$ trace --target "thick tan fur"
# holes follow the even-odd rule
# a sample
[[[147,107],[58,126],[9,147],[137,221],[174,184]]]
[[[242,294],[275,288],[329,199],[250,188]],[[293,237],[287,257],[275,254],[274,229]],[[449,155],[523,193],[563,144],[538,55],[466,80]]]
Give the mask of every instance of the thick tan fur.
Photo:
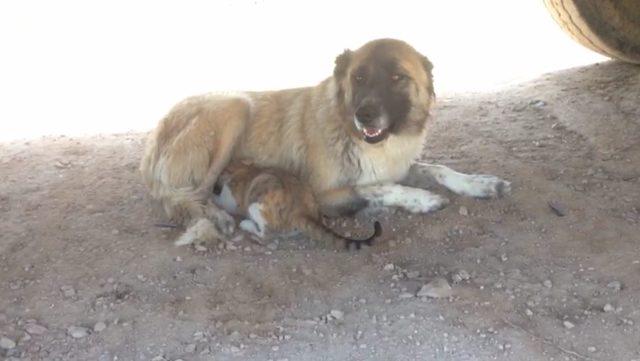
[[[425,123],[434,98],[430,68],[425,66],[426,58],[405,43],[397,40],[384,39],[368,43],[349,54],[349,62],[344,62],[338,57],[335,74],[313,87],[277,91],[245,93],[234,95],[203,95],[189,98],[175,106],[160,122],[156,130],[150,135],[141,165],[142,175],[154,198],[160,200],[168,216],[187,227],[197,224],[209,230],[200,238],[214,238],[222,236],[215,229],[227,234],[233,230],[233,221],[214,204],[206,201],[222,169],[232,161],[246,159],[262,167],[273,167],[283,169],[293,174],[310,187],[325,212],[331,213],[332,209],[356,200],[359,186],[396,182],[405,176],[413,161],[420,155],[426,133]],[[358,66],[366,65],[381,47],[399,63],[412,80],[405,90],[410,98],[406,127],[398,129],[385,140],[375,145],[364,142],[351,120],[353,116],[351,100],[353,91],[349,73]],[[209,219],[213,220],[215,225],[202,226]]]

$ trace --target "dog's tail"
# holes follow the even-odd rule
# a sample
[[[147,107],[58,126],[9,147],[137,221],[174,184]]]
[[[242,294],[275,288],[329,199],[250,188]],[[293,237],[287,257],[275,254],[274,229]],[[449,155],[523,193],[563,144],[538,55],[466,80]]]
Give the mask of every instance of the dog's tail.
[[[353,244],[356,249],[360,249],[363,244],[366,245],[371,246],[374,240],[382,234],[382,228],[380,222],[376,221],[374,223],[374,233],[370,236],[364,239],[355,239],[346,237],[339,234],[333,230],[327,227],[318,220],[308,217],[304,217],[299,220],[295,226],[304,234],[314,240],[323,242],[327,246],[332,245],[338,248],[343,248],[350,249]]]

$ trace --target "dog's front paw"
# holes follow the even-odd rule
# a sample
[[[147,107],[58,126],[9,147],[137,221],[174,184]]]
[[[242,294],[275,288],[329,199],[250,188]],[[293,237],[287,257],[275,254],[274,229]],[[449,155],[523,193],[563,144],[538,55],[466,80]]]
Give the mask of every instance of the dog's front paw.
[[[492,175],[472,174],[467,176],[468,185],[464,190],[465,195],[478,198],[499,198],[509,194],[511,191],[511,183],[498,177]]]
[[[439,210],[445,207],[449,204],[449,200],[446,198],[435,194],[429,193],[425,196],[420,196],[415,198],[407,203],[405,207],[406,210],[413,213],[427,213]]]
[[[398,205],[409,212],[414,213],[427,213],[439,210],[445,207],[450,202],[447,198],[430,192],[425,190],[414,188],[404,188],[402,200]]]

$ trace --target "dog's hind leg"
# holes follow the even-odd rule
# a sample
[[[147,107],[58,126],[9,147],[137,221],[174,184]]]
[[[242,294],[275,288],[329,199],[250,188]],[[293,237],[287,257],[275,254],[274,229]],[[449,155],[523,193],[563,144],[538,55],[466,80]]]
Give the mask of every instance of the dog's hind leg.
[[[469,174],[461,173],[442,165],[438,165],[416,162],[411,167],[408,178],[414,178],[417,176],[427,177],[442,185],[456,194],[473,197],[480,198],[502,197],[510,192],[511,186],[510,182],[504,180],[492,175],[478,174]]]

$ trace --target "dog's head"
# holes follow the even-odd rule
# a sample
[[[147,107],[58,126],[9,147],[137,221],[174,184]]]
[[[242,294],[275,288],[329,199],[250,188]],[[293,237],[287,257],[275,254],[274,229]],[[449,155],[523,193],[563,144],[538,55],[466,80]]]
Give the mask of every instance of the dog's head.
[[[352,130],[355,135],[371,144],[381,142],[391,135],[418,133],[424,128],[434,97],[431,62],[405,42],[392,39],[382,39],[369,42],[355,51],[347,50],[337,57],[334,72],[334,76],[337,86],[337,96]]]

